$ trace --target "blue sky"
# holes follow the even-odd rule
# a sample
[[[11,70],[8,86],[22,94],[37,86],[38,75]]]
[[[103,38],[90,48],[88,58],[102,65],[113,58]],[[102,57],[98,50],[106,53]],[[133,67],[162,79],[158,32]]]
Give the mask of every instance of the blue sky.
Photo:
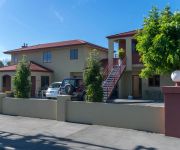
[[[9,58],[9,56],[2,53],[4,50],[8,50],[17,48],[21,46],[24,42],[32,45],[42,43],[51,42],[74,39],[80,39],[88,41],[102,46],[107,47],[107,40],[105,36],[134,29],[141,28],[143,22],[143,18],[145,17],[152,6],[156,6],[160,9],[164,8],[168,3],[171,7],[172,11],[178,10],[180,7],[180,0],[0,0],[0,60],[5,58]]]

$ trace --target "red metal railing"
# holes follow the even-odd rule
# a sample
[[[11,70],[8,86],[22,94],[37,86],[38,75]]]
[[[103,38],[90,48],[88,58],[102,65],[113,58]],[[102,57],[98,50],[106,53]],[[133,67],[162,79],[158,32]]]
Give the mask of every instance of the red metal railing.
[[[124,71],[126,67],[126,57],[124,57],[122,61],[122,63],[119,67],[117,72],[115,74],[111,82],[107,84],[106,82],[107,92],[106,90],[107,94],[107,98],[109,98],[111,95],[113,90],[121,76]],[[107,67],[104,73],[106,73],[103,75],[107,78],[104,79],[107,79],[109,74],[112,70],[114,66],[113,65],[109,66],[107,64]]]

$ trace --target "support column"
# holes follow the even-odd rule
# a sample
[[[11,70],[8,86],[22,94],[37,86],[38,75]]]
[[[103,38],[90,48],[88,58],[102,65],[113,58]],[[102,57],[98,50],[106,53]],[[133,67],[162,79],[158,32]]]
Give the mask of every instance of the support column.
[[[57,97],[57,120],[60,121],[66,121],[66,117],[67,107],[67,101],[70,101],[71,100],[71,96],[69,95],[61,95]]]
[[[109,47],[108,52],[108,63],[111,67],[113,65],[114,51],[114,40],[110,39],[108,41],[108,49]]]
[[[127,38],[126,41],[126,70],[128,71],[132,71],[132,41],[131,43],[132,39],[131,38]]]
[[[164,93],[165,109],[165,135],[168,136],[176,137],[180,138],[180,86],[164,86],[166,87],[162,87],[163,95]]]

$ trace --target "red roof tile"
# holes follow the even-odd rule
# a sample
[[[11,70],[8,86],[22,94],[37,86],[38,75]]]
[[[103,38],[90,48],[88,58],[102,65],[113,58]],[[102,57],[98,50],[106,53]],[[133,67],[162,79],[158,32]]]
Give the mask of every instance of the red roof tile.
[[[97,48],[101,50],[107,51],[107,49],[103,47],[87,42],[82,40],[70,40],[68,41],[64,41],[51,43],[41,44],[36,45],[32,46],[24,47],[18,49],[10,50],[3,52],[6,54],[10,54],[16,52],[26,51],[33,50],[48,48],[61,47],[73,46],[80,45],[86,45],[90,46],[94,48]]]
[[[130,31],[121,33],[108,36],[106,38],[110,39],[117,38],[129,37],[134,36],[137,32],[137,30],[134,30]]]
[[[31,61],[30,64],[30,70],[33,72],[54,72],[52,70],[45,67],[36,63]],[[7,66],[0,68],[0,72],[12,71],[16,71],[17,65],[13,65],[11,66]]]

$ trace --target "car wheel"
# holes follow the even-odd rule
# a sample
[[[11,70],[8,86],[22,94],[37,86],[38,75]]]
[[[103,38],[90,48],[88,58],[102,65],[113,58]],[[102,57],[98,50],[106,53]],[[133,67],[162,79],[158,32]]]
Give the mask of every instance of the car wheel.
[[[73,89],[72,85],[68,84],[66,85],[65,86],[65,93],[69,95],[72,95],[73,91]]]

